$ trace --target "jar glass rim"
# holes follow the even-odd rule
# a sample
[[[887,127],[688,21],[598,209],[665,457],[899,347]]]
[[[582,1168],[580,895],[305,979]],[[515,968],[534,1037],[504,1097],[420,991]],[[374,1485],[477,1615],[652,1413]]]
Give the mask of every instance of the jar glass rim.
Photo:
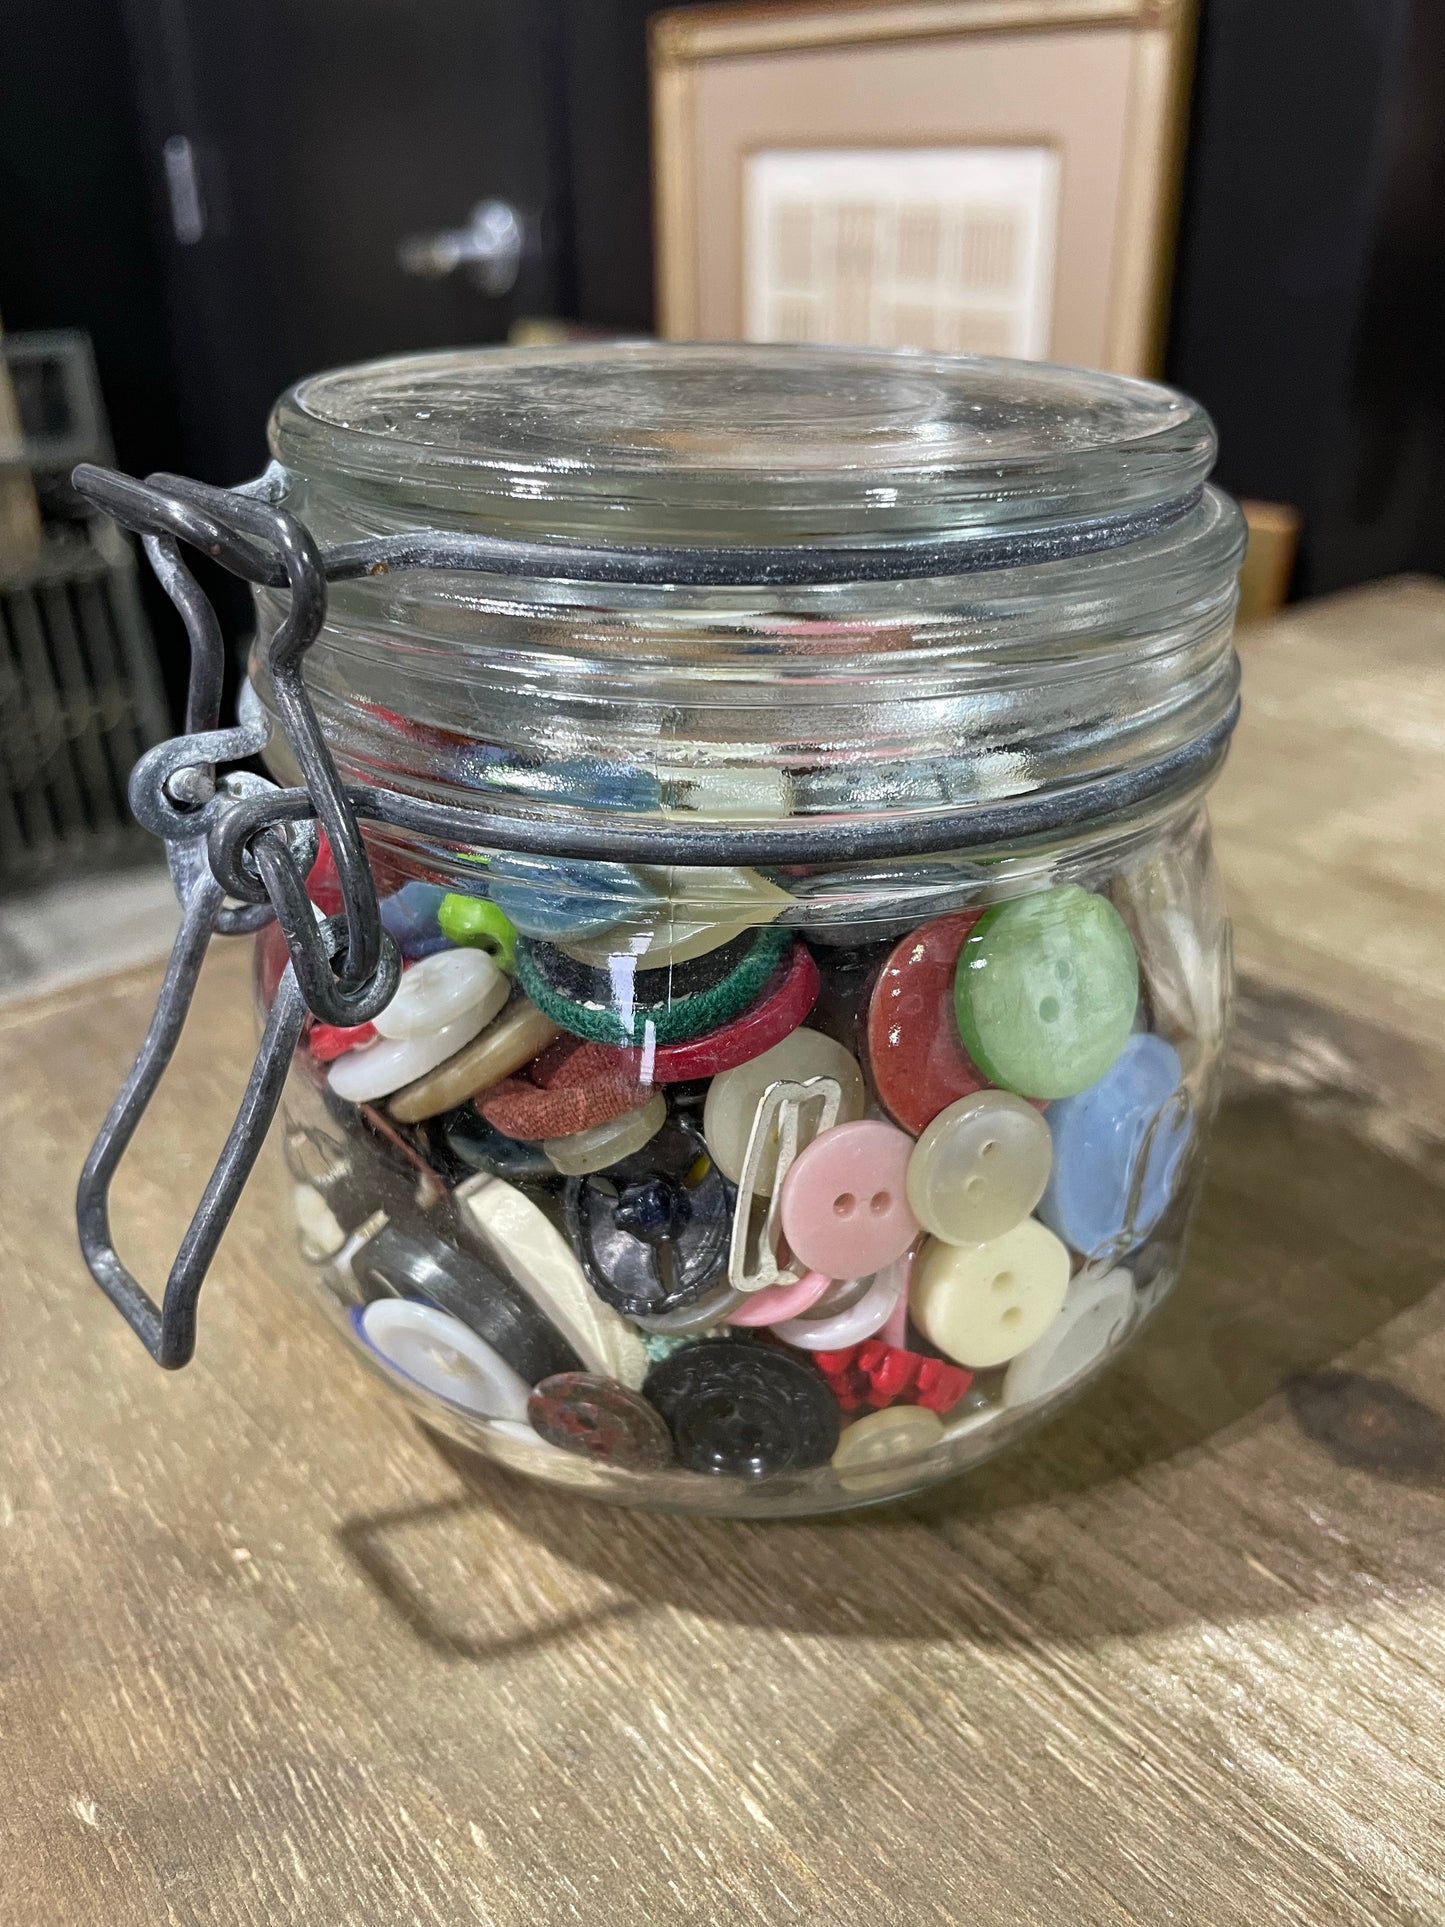
[[[944,356],[910,350],[638,341],[539,348],[478,348],[393,358],[308,376],[278,401],[269,433],[275,459],[323,495],[344,494],[352,525],[378,532],[417,521],[619,542],[746,540],[764,525],[772,542],[904,542],[971,530],[1024,528],[1145,509],[1185,497],[1201,485],[1215,457],[1214,429],[1198,404],[1155,382],[1041,363]]]

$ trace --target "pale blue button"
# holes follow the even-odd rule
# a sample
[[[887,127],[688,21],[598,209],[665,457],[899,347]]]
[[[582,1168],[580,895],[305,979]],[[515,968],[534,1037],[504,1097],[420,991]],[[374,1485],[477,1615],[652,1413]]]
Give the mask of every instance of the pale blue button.
[[[1105,1251],[1117,1258],[1143,1241],[1168,1206],[1192,1128],[1192,1114],[1181,1090],[1182,1066],[1174,1046],[1155,1034],[1134,1034],[1105,1075],[1078,1095],[1051,1102],[1045,1115],[1053,1138],[1053,1170],[1035,1214],[1074,1250],[1086,1254]]]
[[[655,891],[638,872],[621,864],[499,855],[488,859],[485,894],[505,912],[522,935],[554,941],[615,925],[660,901]]]
[[[437,920],[437,910],[447,893],[445,887],[419,879],[411,879],[380,903],[381,924],[395,940],[404,958],[412,961],[451,947],[450,941],[441,933]]]

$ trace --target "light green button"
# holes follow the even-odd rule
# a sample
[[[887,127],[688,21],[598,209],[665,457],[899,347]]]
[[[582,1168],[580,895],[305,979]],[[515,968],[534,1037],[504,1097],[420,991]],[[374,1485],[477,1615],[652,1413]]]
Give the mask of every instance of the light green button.
[[[499,968],[509,973],[514,972],[517,934],[514,924],[498,906],[489,901],[457,893],[448,893],[438,906],[437,921],[441,932],[455,945],[479,949],[490,955]]]
[[[1060,1098],[1075,1095],[1099,1079],[1114,1062],[1131,1031],[1138,998],[1138,963],[1129,930],[1110,902],[1075,885],[1065,885],[1000,904],[985,913],[962,946],[955,981],[955,1005],[960,1036],[979,1070],[993,1084],[1029,1097]]]

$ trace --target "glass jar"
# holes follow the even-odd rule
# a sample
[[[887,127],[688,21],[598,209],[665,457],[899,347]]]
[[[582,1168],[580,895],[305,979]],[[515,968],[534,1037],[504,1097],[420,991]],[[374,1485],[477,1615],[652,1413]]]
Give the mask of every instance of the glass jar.
[[[1238,706],[1231,629],[1242,519],[1206,481],[1215,443],[1202,411],[1162,386],[1048,366],[891,352],[644,344],[425,355],[305,380],[274,411],[272,495],[328,544],[430,529],[524,543],[510,573],[384,569],[336,586],[305,676],[342,777],[447,805],[476,830],[444,840],[369,822],[365,840],[406,976],[374,1027],[308,1026],[283,1101],[301,1263],[366,1361],[432,1424],[523,1473],[627,1503],[756,1516],[828,1511],[908,1493],[990,1456],[1092,1382],[1176,1281],[1217,1089],[1229,994],[1229,949],[1202,803]],[[264,649],[287,598],[260,588],[254,681],[265,705]],[[258,939],[263,1004],[286,954],[274,926]],[[615,580],[617,550],[657,552],[651,580]],[[324,847],[310,889],[320,913],[340,908]],[[278,729],[268,761],[284,781],[297,777]]]

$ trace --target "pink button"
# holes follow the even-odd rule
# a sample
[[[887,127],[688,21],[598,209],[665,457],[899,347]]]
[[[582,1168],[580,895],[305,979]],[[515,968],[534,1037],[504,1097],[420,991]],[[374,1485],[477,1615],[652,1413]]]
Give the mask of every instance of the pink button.
[[[810,1270],[799,1280],[791,1284],[766,1287],[746,1295],[741,1305],[728,1316],[727,1322],[732,1325],[748,1327],[769,1325],[794,1318],[809,1309],[830,1287],[834,1280]]]
[[[781,1226],[790,1251],[807,1267],[834,1279],[867,1276],[900,1259],[920,1230],[906,1196],[906,1173],[914,1141],[903,1131],[876,1119],[841,1124],[822,1133],[800,1153],[786,1174],[779,1196]]]

